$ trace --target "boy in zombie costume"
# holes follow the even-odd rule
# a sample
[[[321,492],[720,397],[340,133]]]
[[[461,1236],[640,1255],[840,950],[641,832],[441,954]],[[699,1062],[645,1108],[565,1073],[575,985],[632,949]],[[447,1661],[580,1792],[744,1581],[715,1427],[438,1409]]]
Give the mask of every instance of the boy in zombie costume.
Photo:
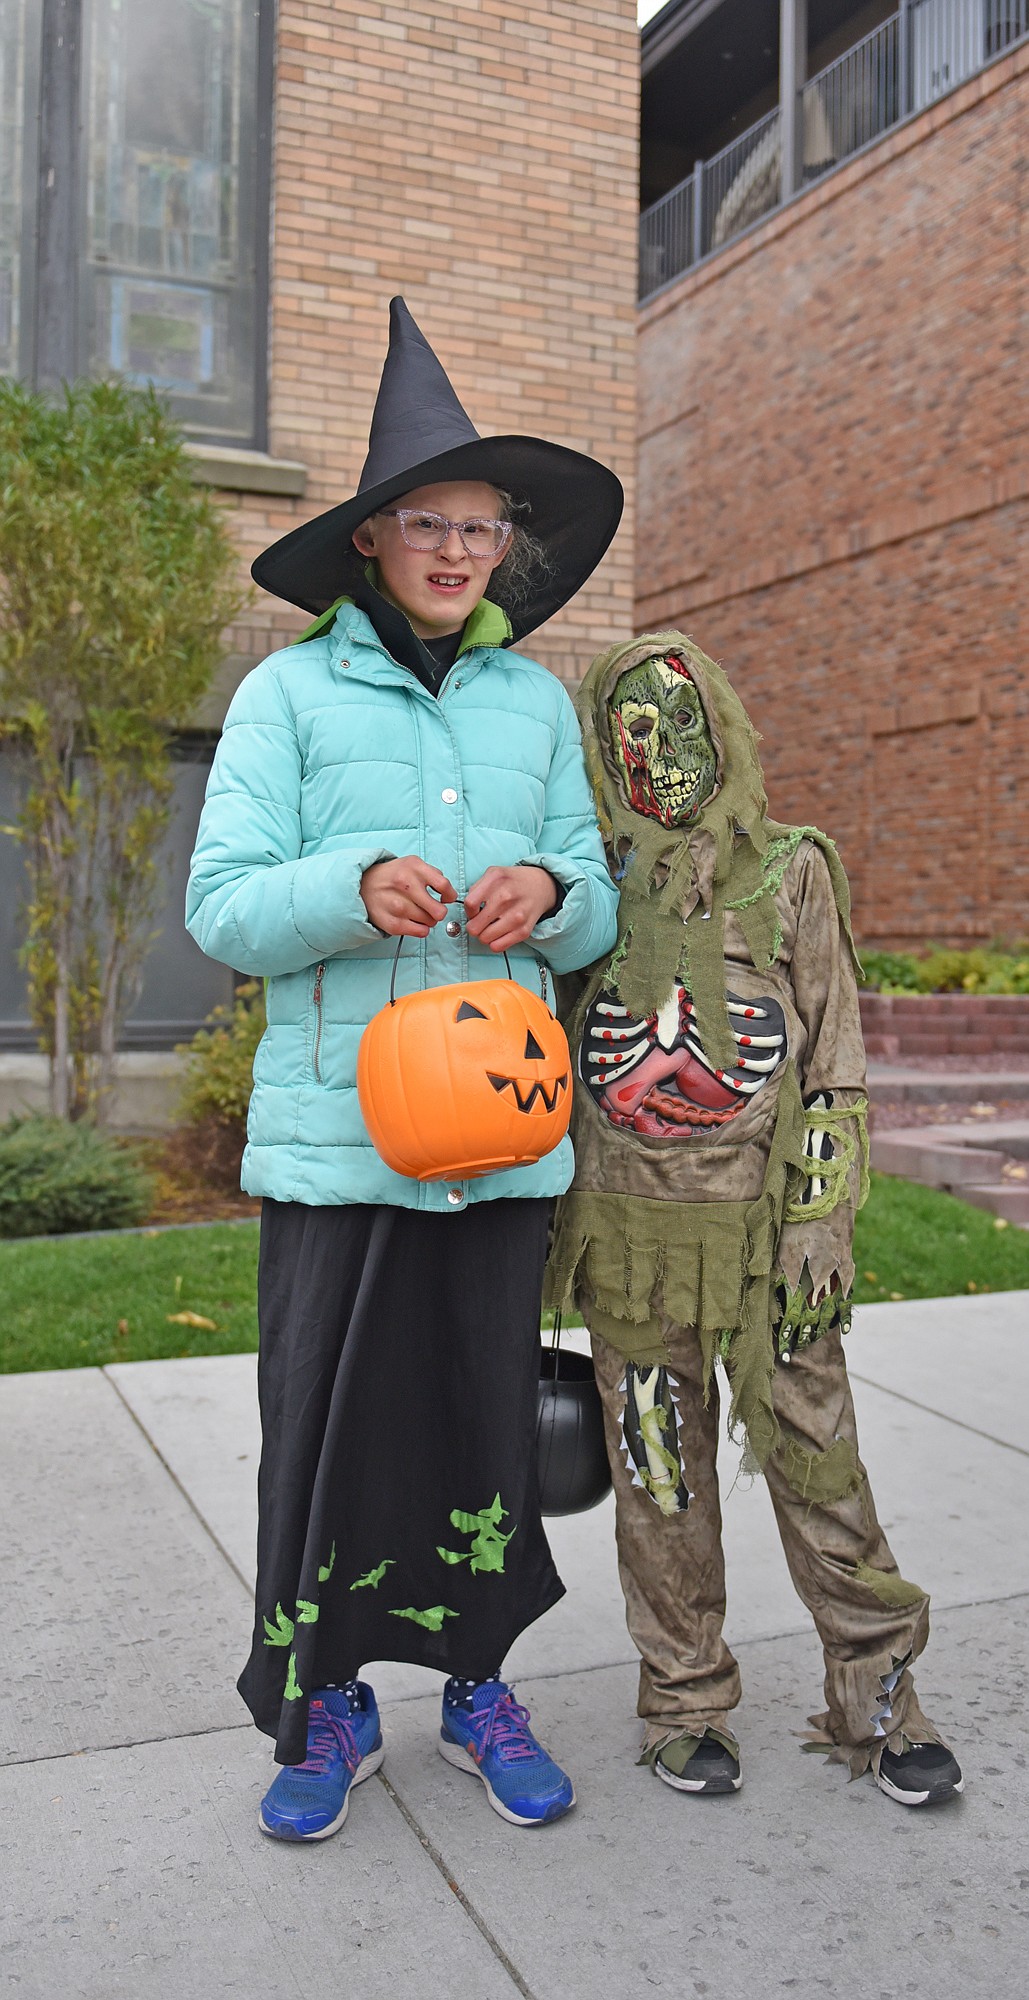
[[[722,1637],[725,1595],[716,1459],[718,1420],[715,1360],[723,1360],[731,1389],[730,1425],[745,1430],[749,1461],[763,1469],[793,1581],[814,1619],[825,1651],[827,1713],[814,1719],[814,1743],[903,1803],[922,1804],[961,1790],[961,1770],[918,1707],[909,1668],[928,1638],[928,1598],[900,1576],[878,1522],[858,1446],[840,1334],[849,1327],[854,1213],[866,1194],[865,1073],[846,879],[832,842],[818,831],[769,820],[753,727],[722,670],[679,633],[663,633],[612,649],[592,665],[578,697],[587,761],[620,904],[618,945],[591,973],[568,1023],[575,1064],[575,1181],[560,1202],[548,1281],[552,1304],[578,1305],[591,1332],[616,1496],[618,1553],[629,1627],[641,1655],[639,1711],[645,1723],[644,1758],[669,1785],[690,1792],[734,1791],[741,1784],[739,1749],[727,1721],[740,1696],[739,1671]]]

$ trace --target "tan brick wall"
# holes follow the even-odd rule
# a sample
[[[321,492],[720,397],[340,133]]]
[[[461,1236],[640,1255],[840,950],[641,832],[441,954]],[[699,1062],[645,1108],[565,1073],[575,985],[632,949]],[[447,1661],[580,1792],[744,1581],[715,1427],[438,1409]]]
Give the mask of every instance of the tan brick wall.
[[[857,932],[868,944],[946,942],[1029,935],[1029,678],[1026,659],[1026,551],[1029,523],[1025,369],[1028,298],[1021,158],[1029,116],[1029,50],[1019,49],[650,303],[641,314],[639,627],[681,624],[728,668],[759,725],[773,813],[824,826],[837,837],[854,884]]]
[[[638,47],[635,0],[549,0],[545,7],[512,0],[416,0],[411,6],[364,0],[281,0],[278,12],[270,360],[270,451],[310,468],[304,501],[227,496],[247,562],[274,537],[354,491],[365,453],[369,418],[385,347],[388,298],[403,293],[480,431],[537,433],[603,458],[626,483],[630,503],[614,549],[575,604],[525,645],[566,678],[578,679],[596,648],[632,628],[632,492],[635,452],[635,264],[638,116]],[[229,640],[232,650],[253,660],[302,630],[303,618],[263,594]]]

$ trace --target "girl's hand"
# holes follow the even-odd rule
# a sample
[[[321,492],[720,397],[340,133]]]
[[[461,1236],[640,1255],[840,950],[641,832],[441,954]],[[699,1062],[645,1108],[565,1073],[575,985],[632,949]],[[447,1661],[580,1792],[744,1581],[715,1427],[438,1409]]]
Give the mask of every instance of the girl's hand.
[[[416,855],[375,863],[363,873],[360,886],[360,894],[370,921],[380,931],[393,936],[426,937],[433,926],[445,916],[446,906],[458,900],[455,888],[442,873]]]
[[[558,887],[553,877],[542,867],[529,864],[507,867],[490,867],[468,891],[464,904],[468,914],[467,931],[499,954],[526,940],[539,922],[555,907],[558,899]]]

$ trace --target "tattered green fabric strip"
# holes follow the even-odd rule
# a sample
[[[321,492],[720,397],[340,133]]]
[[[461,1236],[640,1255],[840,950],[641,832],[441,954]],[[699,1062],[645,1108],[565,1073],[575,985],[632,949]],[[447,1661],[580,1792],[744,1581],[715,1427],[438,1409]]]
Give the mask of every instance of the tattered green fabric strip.
[[[879,1601],[890,1607],[903,1608],[911,1607],[924,1601],[926,1593],[900,1576],[897,1572],[884,1572],[859,1561],[854,1567],[855,1580],[870,1589]]]
[[[799,1171],[807,1180],[822,1179],[826,1184],[820,1195],[805,1202],[802,1189],[786,1204],[784,1222],[813,1222],[823,1219],[833,1212],[849,1195],[850,1170],[855,1157],[859,1155],[859,1186],[856,1208],[860,1209],[867,1199],[870,1185],[869,1166],[869,1145],[867,1125],[868,1100],[860,1097],[851,1106],[820,1109],[810,1115],[818,1128],[831,1134],[835,1150],[832,1158],[825,1160],[802,1156],[799,1162]],[[847,1127],[851,1124],[856,1128],[852,1133]]]
[[[782,1076],[770,1149],[761,1194],[751,1203],[690,1203],[648,1200],[632,1195],[573,1190],[559,1200],[545,1292],[546,1305],[564,1309],[579,1302],[593,1331],[640,1365],[667,1363],[661,1317],[698,1331],[704,1363],[705,1395],[718,1357],[724,1359],[731,1390],[730,1428],[742,1428],[756,1463],[762,1468],[775,1453],[791,1486],[807,1499],[827,1501],[843,1497],[861,1482],[855,1448],[844,1440],[818,1455],[784,1434],[773,1410],[772,1383],[775,1366],[773,1278],[787,1195],[802,1168],[806,1116],[795,1069],[788,1064]]]
[[[731,1734],[708,1725],[698,1736],[686,1731],[670,1731],[647,1746],[637,1760],[638,1766],[653,1766],[660,1752],[664,1764],[680,1777],[705,1736],[714,1740],[738,1760],[740,1756],[739,1744]]]

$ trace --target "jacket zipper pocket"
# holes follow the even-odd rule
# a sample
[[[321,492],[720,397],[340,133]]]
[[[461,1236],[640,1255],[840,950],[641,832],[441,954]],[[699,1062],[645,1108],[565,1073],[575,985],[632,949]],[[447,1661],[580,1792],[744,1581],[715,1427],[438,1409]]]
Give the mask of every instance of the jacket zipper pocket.
[[[316,1020],[313,1056],[313,1073],[316,1081],[321,1082],[320,1061],[320,1052],[323,1020],[322,1001],[322,986],[325,970],[325,963],[320,963],[316,968],[313,996]]]

